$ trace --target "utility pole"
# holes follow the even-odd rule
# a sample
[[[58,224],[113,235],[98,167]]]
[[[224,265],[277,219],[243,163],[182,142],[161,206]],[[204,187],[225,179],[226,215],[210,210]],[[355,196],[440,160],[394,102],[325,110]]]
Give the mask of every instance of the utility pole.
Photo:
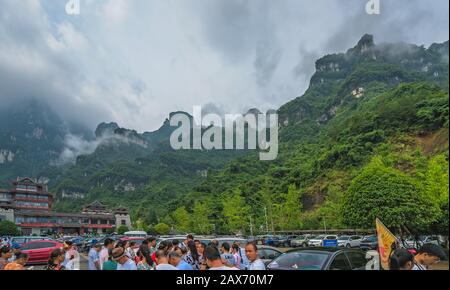
[[[266,206],[264,207],[265,215],[266,230],[266,234],[268,234],[269,230],[268,225],[268,219],[267,212],[267,208]]]
[[[252,218],[250,214],[250,233],[253,238],[253,229]]]

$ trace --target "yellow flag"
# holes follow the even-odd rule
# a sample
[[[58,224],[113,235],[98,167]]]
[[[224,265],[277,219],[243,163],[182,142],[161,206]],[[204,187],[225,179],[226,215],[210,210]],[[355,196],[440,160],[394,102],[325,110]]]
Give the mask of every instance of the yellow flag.
[[[378,240],[378,249],[380,257],[380,261],[381,265],[384,270],[389,270],[389,260],[391,255],[393,251],[393,246],[397,241],[397,239],[381,221],[377,217],[376,222],[376,228]]]

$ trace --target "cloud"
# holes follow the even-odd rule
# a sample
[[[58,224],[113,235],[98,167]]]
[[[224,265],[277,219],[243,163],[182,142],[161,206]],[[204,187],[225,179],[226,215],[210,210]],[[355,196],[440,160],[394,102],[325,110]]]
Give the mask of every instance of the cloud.
[[[66,121],[75,120],[94,128],[99,122],[112,121],[140,131],[158,129],[170,112],[181,110],[190,112],[194,105],[212,104],[226,112],[243,112],[245,108],[257,107],[262,111],[279,106],[303,93],[314,70],[314,60],[328,53],[342,52],[353,46],[364,33],[373,33],[377,43],[402,41],[427,45],[448,40],[448,0],[425,1],[415,0],[381,0],[381,15],[369,15],[364,12],[366,0],[325,0],[309,1],[287,0],[274,1],[268,0],[145,0],[81,0],[81,15],[71,17],[65,13],[65,1],[41,0],[3,0],[0,14],[0,106],[5,107],[12,102],[33,97],[44,100]]]

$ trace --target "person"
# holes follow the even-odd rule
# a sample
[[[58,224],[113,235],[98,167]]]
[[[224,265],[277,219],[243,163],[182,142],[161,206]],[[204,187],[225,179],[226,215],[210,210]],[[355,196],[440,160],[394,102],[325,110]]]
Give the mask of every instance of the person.
[[[135,242],[130,242],[126,241],[123,248],[125,249],[125,253],[128,257],[130,259],[134,261],[136,257],[135,253],[133,248],[135,244]]]
[[[209,268],[209,270],[238,270],[237,268],[233,267],[228,267],[223,264],[219,250],[214,246],[208,246],[205,250],[205,256],[206,262]]]
[[[389,260],[389,269],[392,270],[412,270],[412,269],[414,265],[414,256],[407,250],[403,248],[399,248],[401,249],[396,249],[392,254]]]
[[[104,241],[104,244],[102,249],[99,254],[99,260],[100,268],[102,271],[104,263],[110,260],[110,252],[114,247],[114,240],[110,238],[106,238]]]
[[[50,257],[47,264],[44,269],[49,270],[57,271],[61,270],[65,270],[65,267],[61,264],[64,262],[65,258],[65,254],[63,250],[61,249],[55,249],[50,253]]]
[[[13,256],[13,250],[8,246],[2,246],[0,250],[0,270],[4,270],[2,269],[8,264],[8,260]]]
[[[180,243],[178,239],[174,239],[173,241],[172,239],[172,246],[175,248],[180,246]]]
[[[95,244],[90,250],[88,254],[88,269],[92,271],[93,270],[100,270],[99,257],[99,253],[101,249],[101,244]]]
[[[152,261],[151,262],[153,265],[153,261],[151,259],[149,252],[148,245],[141,245],[140,249],[138,250],[137,254],[139,258],[139,261],[137,265],[137,269],[140,270],[151,270],[152,268],[148,261]]]
[[[194,241],[192,240],[190,240],[187,245],[188,251],[188,253],[183,257],[184,261],[188,263],[193,269],[194,270],[199,270],[200,268],[199,254],[198,253],[197,248]]]
[[[108,252],[108,260],[104,262],[101,268],[101,269],[106,271],[107,270],[117,270],[117,262],[113,260],[112,253],[113,249],[109,249]]]
[[[179,253],[175,251],[173,251],[169,253],[169,264],[175,267],[179,270],[185,271],[192,270],[193,270],[192,266],[184,261]]]
[[[169,248],[169,242],[168,242],[164,240],[159,243],[157,251],[153,252],[151,257],[152,257],[153,262],[157,263],[156,252],[161,250],[162,251],[167,255]]]
[[[126,252],[124,248],[118,247],[120,248],[115,248],[112,252],[113,260],[114,260],[118,263],[117,266],[117,270],[137,270],[137,267],[134,261],[129,258],[126,254]]]
[[[441,260],[445,260],[446,259],[446,255],[442,248],[439,246],[435,244],[427,243],[428,244],[424,244],[419,250],[418,253],[414,258],[414,265],[413,270],[426,270],[432,265],[437,263]]]
[[[264,262],[260,259],[259,258],[258,249],[255,243],[247,243],[245,250],[246,255],[249,260],[250,263],[248,269],[251,270],[266,270],[266,268]]]
[[[4,270],[25,270],[25,266],[28,261],[29,257],[29,255],[25,253],[20,253],[17,257],[15,261],[8,264],[4,267]]]
[[[210,242],[209,246],[212,246],[217,248],[218,250],[219,246],[219,241],[215,239],[214,239]]]
[[[181,247],[187,248],[187,246],[189,242],[189,241],[193,241],[194,240],[194,236],[192,234],[188,234],[186,237],[186,238],[182,244]]]
[[[206,260],[204,257],[204,253],[207,246],[205,243],[202,243],[198,244],[196,248],[197,248],[197,252],[199,256],[198,258],[199,264],[199,270],[206,270],[207,267]]]
[[[242,248],[239,241],[235,241],[233,244],[237,245],[239,248],[239,252],[238,252],[240,259],[240,265],[239,269],[242,270],[247,270],[249,267],[249,262],[248,258],[245,253],[245,248]]]
[[[232,247],[231,252],[234,258],[235,262],[235,266],[240,269],[241,269],[241,262],[240,249],[239,245],[235,243],[233,243]]]
[[[233,254],[230,253],[230,249],[231,249],[230,245],[228,242],[224,242],[221,247],[220,252],[221,250],[221,256],[222,262],[226,265],[230,267],[232,267],[236,266],[236,262]]]
[[[68,240],[63,242],[63,250],[65,253],[65,259],[63,263],[62,262],[62,266],[64,266],[66,270],[74,270],[74,261],[75,259],[78,255],[78,253],[74,247],[74,245],[72,241]]]
[[[149,240],[149,245],[150,255],[152,255],[155,251],[156,253],[157,248],[156,250],[156,238],[154,237],[150,237]]]
[[[155,253],[157,267],[156,265],[155,270],[178,270],[177,268],[172,265],[169,264],[168,259],[165,252],[162,250],[157,250]]]

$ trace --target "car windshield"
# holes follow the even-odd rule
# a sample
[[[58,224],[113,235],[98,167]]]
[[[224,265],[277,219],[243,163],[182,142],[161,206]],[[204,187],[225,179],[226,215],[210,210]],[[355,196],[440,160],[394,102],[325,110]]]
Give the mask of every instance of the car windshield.
[[[339,240],[349,240],[350,237],[348,236],[343,236],[339,237]]]
[[[304,237],[306,236],[298,236],[297,239],[301,239],[301,240],[306,238]]]
[[[321,270],[327,260],[329,255],[326,253],[299,252],[298,252],[294,252],[292,253],[284,254],[268,265],[270,269],[278,269],[278,268],[282,269],[303,270]]]
[[[377,237],[376,236],[373,236],[369,237],[365,240],[372,242],[376,242],[377,241]]]

